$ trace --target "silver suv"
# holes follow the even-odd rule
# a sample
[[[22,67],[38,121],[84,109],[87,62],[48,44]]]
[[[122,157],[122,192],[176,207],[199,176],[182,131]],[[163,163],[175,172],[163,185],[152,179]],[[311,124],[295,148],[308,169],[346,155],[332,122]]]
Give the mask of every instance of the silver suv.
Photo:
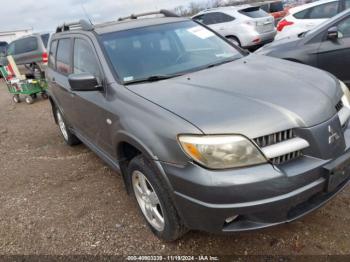
[[[48,60],[47,45],[49,40],[50,34],[46,33],[44,34],[36,34],[25,36],[21,38],[15,40],[8,45],[5,55],[6,56],[12,55],[21,73],[21,74],[34,76],[37,78],[43,78],[46,68]],[[6,63],[6,59],[2,57],[2,64]]]
[[[350,132],[348,125],[350,115],[349,92],[342,82],[323,71],[299,64],[245,52],[222,37],[198,23],[186,18],[179,18],[164,11],[166,17],[141,19],[141,15],[134,15],[121,21],[95,25],[84,22],[62,25],[52,37],[47,74],[50,99],[55,119],[66,143],[73,146],[81,141],[123,176],[127,191],[134,195],[147,224],[158,237],[173,241],[190,229],[224,233],[257,229],[292,221],[322,206],[345,187],[350,177]]]
[[[274,18],[259,7],[255,7],[248,5],[244,5],[242,6],[237,6],[223,7],[205,10],[199,13],[192,18],[195,20],[201,22],[228,39],[235,44],[245,48],[249,48],[259,46],[273,41],[277,31],[276,30],[274,22]]]

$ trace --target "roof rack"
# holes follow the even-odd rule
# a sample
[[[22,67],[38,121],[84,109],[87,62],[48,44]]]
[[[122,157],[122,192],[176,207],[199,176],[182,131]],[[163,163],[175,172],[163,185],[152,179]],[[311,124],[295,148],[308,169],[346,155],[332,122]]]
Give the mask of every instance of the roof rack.
[[[130,16],[124,17],[119,18],[118,21],[122,21],[130,19],[138,19],[140,17],[152,15],[162,14],[163,15],[166,17],[179,17],[178,15],[168,10],[161,9],[163,10],[158,11],[142,13],[138,14],[131,14]]]
[[[94,26],[89,22],[83,19],[77,22],[68,23],[64,23],[63,25],[57,27],[56,32],[56,33],[65,32],[63,31],[77,30],[92,31],[94,28]]]

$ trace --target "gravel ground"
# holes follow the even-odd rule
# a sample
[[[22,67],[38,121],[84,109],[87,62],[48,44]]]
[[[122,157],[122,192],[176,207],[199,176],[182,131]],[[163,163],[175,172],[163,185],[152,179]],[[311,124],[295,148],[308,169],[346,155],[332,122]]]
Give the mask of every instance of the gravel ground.
[[[165,243],[154,237],[145,225],[133,200],[125,192],[121,177],[113,171],[93,153],[83,145],[72,148],[65,145],[52,119],[49,102],[39,99],[32,105],[22,104],[14,104],[3,83],[0,83],[0,254],[26,254],[65,255],[69,254],[118,255],[166,254],[179,255],[199,254],[216,255],[281,255],[350,254],[350,186],[324,207],[296,222],[260,231],[223,236],[211,235],[199,232],[190,232],[182,239],[173,243]]]

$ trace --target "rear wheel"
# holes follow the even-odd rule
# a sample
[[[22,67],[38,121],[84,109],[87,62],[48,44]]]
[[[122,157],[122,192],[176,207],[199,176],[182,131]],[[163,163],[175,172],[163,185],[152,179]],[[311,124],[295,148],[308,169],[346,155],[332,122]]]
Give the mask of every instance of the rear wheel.
[[[41,93],[41,95],[42,99],[46,99],[44,100],[48,99],[48,96],[46,92],[45,92]]]
[[[55,112],[58,126],[63,137],[65,142],[70,146],[73,146],[81,143],[79,139],[71,132],[67,126],[66,122],[64,119],[62,114],[59,109],[56,108]]]
[[[187,231],[180,218],[177,212],[166,188],[159,175],[148,161],[141,155],[139,155],[132,159],[128,167],[128,172],[135,198],[136,198],[138,205],[147,223],[154,234],[161,239],[168,241],[172,241],[178,239]]]
[[[25,102],[28,104],[33,104],[34,102],[34,98],[31,96],[26,96],[25,98]]]

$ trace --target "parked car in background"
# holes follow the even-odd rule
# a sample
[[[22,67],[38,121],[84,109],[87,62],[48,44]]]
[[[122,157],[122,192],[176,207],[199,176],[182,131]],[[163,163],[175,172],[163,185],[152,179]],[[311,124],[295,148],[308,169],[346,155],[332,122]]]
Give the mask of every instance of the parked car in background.
[[[323,69],[333,74],[350,86],[350,8],[342,13],[315,28],[314,29],[296,36],[278,40],[257,50],[256,53],[285,59],[309,65]]]
[[[40,77],[44,77],[44,73],[47,65],[48,60],[47,47],[50,35],[51,34],[45,33],[47,34],[34,34],[23,37],[16,40],[10,43],[7,48],[6,56],[12,55],[19,69],[21,74],[26,75],[30,75],[38,78]],[[7,64],[6,57],[1,58],[1,64]]]
[[[235,6],[215,8],[202,11],[194,16],[193,19],[209,27],[235,44],[245,48],[250,48],[265,44],[273,41],[276,34],[276,29],[274,23],[274,18],[259,7],[253,7],[249,5],[245,5],[243,6]]]
[[[284,7],[284,5],[283,1],[269,1],[265,2],[261,2],[251,4],[254,6],[258,6],[265,11],[270,14],[275,18],[275,24],[277,24],[282,18],[286,16],[287,12],[288,9]]]
[[[289,13],[286,17],[279,22],[277,26],[278,33],[275,40],[289,36],[296,35],[312,29],[323,22],[349,8],[350,8],[350,0],[320,0],[315,2],[292,8],[288,11]]]
[[[8,43],[6,42],[0,42],[0,56],[3,55],[5,55],[7,49]]]
[[[59,27],[52,37],[47,72],[50,99],[55,120],[65,142],[69,145],[83,142],[122,175],[128,192],[132,193],[147,224],[158,237],[167,240],[177,239],[190,229],[219,233],[229,233],[263,228],[293,221],[324,205],[350,182],[350,135],[348,124],[350,117],[349,92],[343,83],[333,76],[315,68],[270,57],[256,55],[244,51],[197,22],[162,11],[168,17],[142,18],[151,14],[134,15],[109,23],[94,25],[84,21]]]

